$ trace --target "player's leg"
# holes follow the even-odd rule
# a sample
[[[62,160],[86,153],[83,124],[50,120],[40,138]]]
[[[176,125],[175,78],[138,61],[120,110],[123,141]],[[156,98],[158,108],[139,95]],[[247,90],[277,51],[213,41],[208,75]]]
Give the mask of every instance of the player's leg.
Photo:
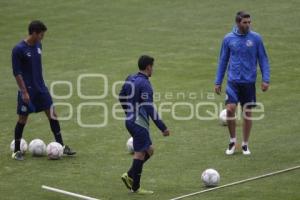
[[[34,106],[30,103],[31,104],[27,104],[23,101],[22,96],[20,92],[18,92],[17,101],[17,110],[18,120],[15,126],[14,135],[15,142],[15,146],[14,151],[12,155],[12,158],[18,160],[23,160],[24,158],[20,150],[20,145],[23,134],[23,131],[28,119],[28,115],[32,112],[34,111]],[[31,99],[34,98],[32,94],[30,97]]]
[[[252,126],[252,122],[251,118],[252,116],[251,109],[244,109],[243,114],[243,138],[242,147],[243,153],[244,155],[248,155],[251,154],[251,153],[248,147],[248,143]]]
[[[238,95],[239,97],[238,86],[234,83],[228,82],[226,89],[226,99],[225,101],[227,113],[227,123],[230,136],[229,143],[228,147],[225,152],[228,155],[232,155],[235,151],[236,141],[237,143],[236,134],[236,118],[235,114],[236,112],[237,104],[239,101]]]
[[[248,144],[249,139],[252,126],[252,114],[251,109],[256,106],[256,91],[254,82],[249,84],[246,84],[242,85],[241,99],[241,103],[243,111],[243,135],[242,150],[244,155],[250,155],[251,153],[249,149]]]
[[[14,134],[15,145],[13,155],[12,153],[12,158],[16,160],[24,160],[24,158],[20,150],[20,145],[23,133],[24,128],[27,122],[28,116],[29,115],[19,115],[19,118],[16,124]]]
[[[125,184],[128,189],[137,194],[151,194],[154,192],[150,191],[144,190],[140,188],[140,183],[142,171],[144,163],[148,160],[153,153],[153,149],[151,140],[147,129],[138,125],[136,125],[132,122],[126,122],[126,126],[130,134],[132,135],[133,139],[134,152],[133,159],[131,167],[128,171],[128,172],[123,174],[121,178]],[[146,161],[145,159],[146,156]]]
[[[55,138],[55,141],[61,144],[64,148],[64,149],[63,153],[67,155],[73,155],[77,153],[69,148],[69,146],[65,145],[64,144],[62,137],[60,125],[58,120],[57,119],[57,115],[53,106],[53,103],[52,98],[49,92],[47,92],[45,93],[37,94],[35,97],[34,101],[33,99],[33,103],[35,106],[35,111],[37,112],[44,111],[49,121],[50,127],[53,134]]]
[[[154,153],[154,149],[153,145],[151,145],[148,150],[145,151],[144,163],[148,161],[146,160],[148,160],[152,157]]]
[[[63,140],[62,138],[60,125],[58,119],[57,121],[57,116],[55,111],[54,108],[53,109],[49,109],[45,110],[45,113],[49,121],[51,130],[55,138],[55,141],[59,143],[63,146],[64,146]]]
[[[236,134],[236,121],[235,117],[236,109],[237,105],[235,104],[228,104],[226,105],[227,115],[227,123],[230,137],[229,142],[228,148],[225,153],[228,155],[232,155],[235,151],[236,141],[237,143]]]
[[[53,107],[52,107],[49,109],[45,110],[45,113],[49,121],[51,130],[54,136],[56,142],[60,143],[64,148],[64,154],[69,155],[73,155],[77,153],[71,149],[68,145],[64,145],[64,143],[62,137],[60,125],[59,121],[57,119],[57,115]]]

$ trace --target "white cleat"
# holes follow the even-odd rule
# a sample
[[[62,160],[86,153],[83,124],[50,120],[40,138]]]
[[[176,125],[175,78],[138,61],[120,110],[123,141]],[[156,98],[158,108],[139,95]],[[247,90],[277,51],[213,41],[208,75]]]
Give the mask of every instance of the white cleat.
[[[233,141],[231,144],[230,142],[228,149],[226,149],[225,154],[228,155],[233,155],[235,152],[235,144]]]
[[[250,155],[251,153],[247,145],[243,145],[245,146],[242,146],[242,149],[243,155]]]

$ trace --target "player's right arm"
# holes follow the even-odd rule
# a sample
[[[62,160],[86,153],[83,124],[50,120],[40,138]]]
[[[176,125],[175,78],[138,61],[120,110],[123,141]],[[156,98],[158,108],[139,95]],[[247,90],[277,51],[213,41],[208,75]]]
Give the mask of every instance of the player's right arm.
[[[215,92],[218,94],[222,93],[221,92],[221,87],[222,83],[227,67],[229,59],[230,53],[227,39],[226,36],[223,40],[220,52],[218,68],[217,70],[215,82]]]
[[[12,52],[12,63],[13,73],[15,77],[17,84],[22,95],[22,100],[27,104],[29,104],[30,100],[30,97],[28,92],[24,81],[22,76],[21,63],[22,55],[21,50],[17,47],[15,47]]]

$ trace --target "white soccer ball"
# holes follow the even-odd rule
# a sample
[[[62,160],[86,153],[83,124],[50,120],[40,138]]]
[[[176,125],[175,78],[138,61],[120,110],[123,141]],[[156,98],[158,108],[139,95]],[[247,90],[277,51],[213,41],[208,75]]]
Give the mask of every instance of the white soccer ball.
[[[219,115],[219,120],[221,125],[226,126],[227,124],[227,110],[225,109],[221,111]]]
[[[213,187],[218,185],[220,181],[220,176],[218,172],[214,169],[207,169],[202,173],[201,178],[201,179],[206,187]]]
[[[50,142],[52,143],[48,144],[46,150],[48,158],[52,160],[56,160],[61,158],[63,154],[63,149],[62,145],[56,142]]]
[[[34,156],[41,156],[45,155],[46,151],[46,144],[40,139],[35,139],[31,141],[29,145],[29,152]]]
[[[133,140],[133,139],[131,136],[127,141],[126,145],[129,153],[132,153],[130,154],[134,153]]]
[[[20,150],[22,154],[26,154],[25,153],[27,150],[28,146],[26,141],[22,138],[20,144]],[[13,140],[10,145],[10,148],[13,153],[15,149],[15,140]]]

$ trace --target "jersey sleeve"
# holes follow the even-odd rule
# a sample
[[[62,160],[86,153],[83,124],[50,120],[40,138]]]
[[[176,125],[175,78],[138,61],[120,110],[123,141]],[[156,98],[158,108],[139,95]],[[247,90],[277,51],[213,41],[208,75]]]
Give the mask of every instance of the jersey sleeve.
[[[267,54],[264,46],[263,41],[261,37],[259,37],[258,48],[258,60],[262,76],[263,83],[264,82],[269,83],[270,81],[270,67]]]
[[[163,121],[162,121],[155,108],[153,102],[153,90],[149,82],[147,80],[141,89],[141,97],[143,105],[143,107],[151,118],[157,127],[158,128],[159,128],[161,132],[163,132],[168,129],[167,128]]]
[[[14,76],[21,75],[22,75],[22,71],[21,67],[22,63],[21,61],[22,57],[22,52],[20,48],[16,47],[14,49],[13,47],[12,54],[12,64],[13,74]]]
[[[220,52],[219,61],[216,75],[215,82],[216,85],[221,85],[226,71],[229,59],[230,54],[230,50],[228,44],[228,39],[225,37],[223,40]]]

